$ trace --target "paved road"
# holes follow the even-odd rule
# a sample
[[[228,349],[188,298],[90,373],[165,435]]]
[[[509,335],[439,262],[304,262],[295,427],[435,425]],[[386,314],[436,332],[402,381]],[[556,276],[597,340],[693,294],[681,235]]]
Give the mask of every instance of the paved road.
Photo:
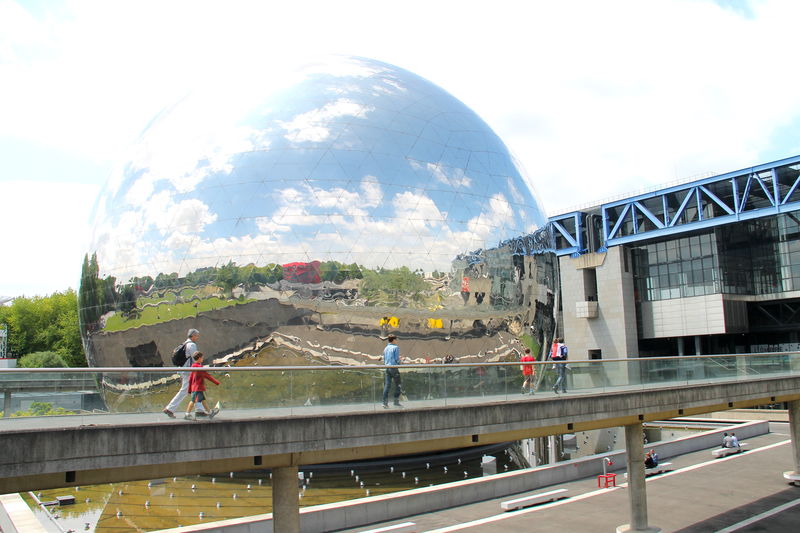
[[[752,450],[722,459],[712,459],[709,450],[660,459],[671,464],[669,472],[648,478],[647,488],[649,524],[668,532],[692,533],[709,532],[800,532],[800,488],[787,483],[781,472],[794,469],[787,423],[771,423],[771,434],[748,439]],[[526,493],[531,494],[562,487],[569,489],[570,498],[513,512],[502,512],[498,503],[514,498],[507,497],[392,521],[374,527],[411,521],[418,525],[418,531],[441,533],[456,531],[475,533],[494,533],[498,531],[527,531],[563,533],[578,532],[614,532],[619,525],[629,522],[630,513],[627,486],[622,484],[616,488],[597,489],[596,478],[590,478]],[[364,531],[370,527],[360,527],[346,532]]]

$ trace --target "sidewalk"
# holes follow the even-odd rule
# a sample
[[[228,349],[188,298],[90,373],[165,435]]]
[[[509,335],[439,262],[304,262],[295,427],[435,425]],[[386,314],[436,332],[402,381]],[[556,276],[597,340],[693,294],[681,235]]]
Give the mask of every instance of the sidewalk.
[[[723,459],[712,459],[710,449],[674,457],[662,457],[660,462],[671,462],[670,472],[648,477],[647,488],[649,525],[665,532],[706,532],[719,531],[785,504],[798,503],[753,526],[734,529],[730,531],[791,531],[800,529],[800,488],[789,485],[782,476],[783,471],[792,469],[793,462],[787,424],[772,424],[772,433],[748,439],[752,450]],[[629,500],[623,474],[619,471],[617,488],[598,489],[596,478],[585,479],[524,493],[520,495],[458,507],[345,531],[349,533],[409,521],[417,524],[417,531],[441,533],[455,531],[495,533],[500,530],[564,533],[575,532],[612,532],[630,520]],[[502,512],[499,502],[551,489],[567,487],[569,498],[516,511]]]

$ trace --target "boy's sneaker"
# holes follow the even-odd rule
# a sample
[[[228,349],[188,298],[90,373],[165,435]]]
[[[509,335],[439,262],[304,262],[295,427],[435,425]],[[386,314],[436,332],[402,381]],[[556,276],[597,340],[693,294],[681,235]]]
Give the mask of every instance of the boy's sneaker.
[[[219,410],[218,408],[214,408],[208,416],[209,416],[209,419],[213,419],[219,412]]]
[[[388,403],[383,403],[383,408],[385,409],[389,409],[389,407]]]
[[[396,401],[392,404],[396,407],[400,407],[401,408],[403,407],[401,403],[398,401]]]
[[[186,420],[195,420],[195,417],[191,414],[187,414],[189,413],[185,414],[183,418]]]
[[[171,418],[176,418],[175,414],[171,411],[170,410],[165,408],[162,412]]]

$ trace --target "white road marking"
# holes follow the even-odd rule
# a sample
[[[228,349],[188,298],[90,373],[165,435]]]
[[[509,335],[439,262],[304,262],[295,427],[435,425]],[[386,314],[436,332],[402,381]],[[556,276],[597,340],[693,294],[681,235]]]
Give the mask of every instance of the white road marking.
[[[526,510],[509,512],[447,527],[428,531],[427,533],[444,533],[493,522],[515,517],[527,514],[581,500],[589,498],[600,494],[604,494],[615,490],[619,490],[623,486],[618,486],[597,490],[574,497],[567,498],[549,503],[540,505]]]
[[[731,533],[739,530],[745,527],[782,512],[799,504],[800,504],[800,498],[791,502],[788,502],[770,510],[725,528],[717,531],[716,533]]]
[[[526,510],[509,512],[455,525],[433,530],[428,530],[427,533],[446,533],[460,530],[471,527],[499,521],[556,507],[600,495],[627,487],[627,482],[614,487],[592,491],[581,495],[537,506]],[[646,478],[647,483],[663,478],[698,469],[707,466],[741,458],[749,454],[757,453],[792,443],[789,439],[758,448],[720,458],[713,459],[708,461]]]

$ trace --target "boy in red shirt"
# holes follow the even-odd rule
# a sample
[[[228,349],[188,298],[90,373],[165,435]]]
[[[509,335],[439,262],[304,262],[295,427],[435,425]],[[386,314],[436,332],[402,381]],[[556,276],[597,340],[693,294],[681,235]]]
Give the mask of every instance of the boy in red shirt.
[[[526,387],[528,394],[534,394],[533,387],[533,383],[535,376],[534,364],[523,364],[521,367],[525,379],[522,385],[522,394],[526,394]],[[530,349],[526,349],[524,354],[520,361],[523,362],[534,362],[535,358],[531,354]]]
[[[209,415],[209,419],[213,418],[219,412],[219,408],[209,409],[205,396],[205,381],[206,379],[218,385],[221,383],[217,380],[206,371],[191,372],[189,387],[188,389],[191,396],[191,400],[188,405],[184,419],[191,420],[196,418],[191,414],[196,403],[201,403]],[[203,353],[198,351],[193,356],[194,363],[192,364],[192,368],[202,368]]]

